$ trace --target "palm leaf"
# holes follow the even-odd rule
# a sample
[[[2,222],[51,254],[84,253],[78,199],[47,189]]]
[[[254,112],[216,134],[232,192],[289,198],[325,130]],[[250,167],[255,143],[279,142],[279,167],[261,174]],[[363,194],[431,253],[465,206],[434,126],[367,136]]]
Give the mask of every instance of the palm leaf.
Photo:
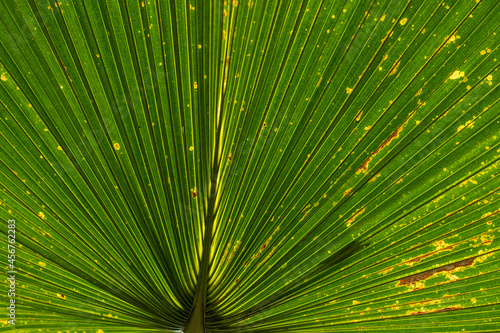
[[[1,253],[4,278],[16,275],[16,296],[3,295],[2,329],[23,332],[285,332],[500,332],[499,247],[500,177],[496,177],[500,163],[498,67],[500,4],[493,0],[349,1],[318,0],[220,1],[17,0],[0,4],[0,216],[5,225]],[[15,262],[8,262],[7,221],[15,220]],[[15,327],[7,316],[10,299],[16,300]]]

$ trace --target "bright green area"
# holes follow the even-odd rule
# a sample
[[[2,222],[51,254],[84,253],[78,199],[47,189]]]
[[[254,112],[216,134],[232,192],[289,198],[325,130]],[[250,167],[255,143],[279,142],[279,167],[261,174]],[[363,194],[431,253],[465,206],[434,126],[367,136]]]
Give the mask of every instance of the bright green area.
[[[500,332],[500,71],[500,2],[493,0],[345,0],[190,0],[0,0],[0,161],[1,281],[0,331],[113,333],[180,332],[219,332]],[[7,222],[16,219],[16,329],[7,323]]]

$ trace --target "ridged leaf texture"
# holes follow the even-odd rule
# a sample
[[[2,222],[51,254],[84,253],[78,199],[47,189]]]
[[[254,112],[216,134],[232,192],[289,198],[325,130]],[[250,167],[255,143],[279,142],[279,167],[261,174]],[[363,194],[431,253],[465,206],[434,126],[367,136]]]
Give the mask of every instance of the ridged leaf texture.
[[[1,331],[32,332],[269,332],[500,332],[500,262],[499,257],[500,167],[500,2],[493,0],[226,0],[0,0],[0,197],[2,285]],[[16,326],[8,324],[7,220],[16,219]]]

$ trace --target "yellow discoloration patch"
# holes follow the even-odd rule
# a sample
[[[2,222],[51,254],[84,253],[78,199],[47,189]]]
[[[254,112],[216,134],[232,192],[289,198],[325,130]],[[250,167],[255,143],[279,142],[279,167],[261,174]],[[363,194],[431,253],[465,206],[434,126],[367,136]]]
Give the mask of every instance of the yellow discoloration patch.
[[[473,128],[473,123],[472,125],[473,121],[471,120],[469,121],[467,121],[464,125],[460,125],[457,130],[457,132],[459,132],[463,130],[465,128]]]
[[[197,82],[194,82],[194,88],[197,89],[198,87]]]
[[[487,76],[486,79],[487,80],[489,85],[492,85],[492,80],[493,78],[491,74]]]
[[[451,251],[453,250],[455,246],[453,245],[449,245],[449,246],[442,248],[439,249],[423,255],[418,256],[409,260],[404,262],[407,265],[412,265],[419,262],[423,259],[427,258],[442,252],[445,251]]]
[[[460,309],[463,307],[460,305],[456,305],[452,306],[440,309],[432,309],[426,310],[428,309],[422,309],[422,311],[407,311],[406,314],[409,315],[418,315],[431,313],[442,312],[446,312]]]
[[[400,62],[401,61],[397,60],[394,65],[390,73],[388,74],[391,75],[392,75],[396,73],[399,66]]]
[[[454,72],[450,75],[449,79],[453,79],[451,80],[457,79],[463,77],[464,77],[465,73],[462,71],[458,71],[458,70]]]
[[[377,273],[379,274],[386,274],[391,271],[392,271],[394,267],[391,267],[387,268]]]
[[[386,17],[386,15],[383,15],[380,19],[380,21],[384,21]]]
[[[449,248],[450,246],[451,245],[447,244],[442,240],[439,241],[435,242],[434,241],[433,245],[436,246],[436,251],[437,251]]]
[[[359,304],[359,301],[353,300],[352,303],[354,305]]]
[[[3,75],[1,75],[1,80],[3,81],[7,81],[7,78]]]
[[[46,264],[42,262],[39,262],[38,265],[42,267],[46,267]]]
[[[359,121],[363,113],[363,111],[359,111],[356,117],[356,121]]]
[[[404,18],[400,20],[400,24],[403,25],[405,25],[407,21],[407,18]]]
[[[448,38],[446,42],[447,44],[449,43],[453,43],[457,40],[460,39],[460,36],[456,35],[452,35],[452,36]]]
[[[45,219],[45,216],[43,212],[39,212],[38,215],[38,217],[42,218],[40,219]]]
[[[115,149],[118,150],[120,149],[120,145],[117,143],[115,143],[114,146]]]
[[[481,245],[491,245],[492,242],[494,238],[494,235],[490,234],[483,234],[485,235],[481,235]]]
[[[346,226],[349,227],[350,227],[352,222],[354,221],[356,217],[363,213],[365,210],[365,208],[364,208],[360,210],[359,209],[354,213],[353,213],[351,218],[345,221],[347,222]]]
[[[349,94],[354,90],[348,87],[346,89],[347,94]]]

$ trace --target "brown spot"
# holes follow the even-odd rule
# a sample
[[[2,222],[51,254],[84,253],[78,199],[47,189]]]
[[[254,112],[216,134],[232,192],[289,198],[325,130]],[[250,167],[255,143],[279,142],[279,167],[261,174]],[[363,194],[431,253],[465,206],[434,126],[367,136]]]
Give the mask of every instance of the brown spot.
[[[444,312],[446,312],[460,309],[463,308],[459,305],[454,305],[456,306],[452,306],[441,309],[429,310],[425,311],[420,311],[414,312],[408,311],[407,314],[410,315],[417,315],[433,313]]]
[[[380,152],[380,151],[391,143],[391,141],[399,137],[399,133],[402,131],[403,127],[407,124],[408,120],[407,120],[392,133],[377,149],[362,165],[357,171],[356,173],[358,173],[366,171],[369,163],[374,156]]]
[[[230,152],[228,156],[228,161],[231,162],[232,160],[232,155]]]
[[[476,257],[468,259],[462,261],[447,265],[434,269],[405,278],[399,281],[398,286],[405,285],[409,285],[413,283],[427,279],[432,276],[438,273],[443,272],[449,272],[461,267],[471,266],[475,261]]]
[[[263,125],[263,127],[266,127],[267,125],[268,124],[264,122]]]
[[[455,246],[447,246],[447,247],[431,252],[427,254],[422,255],[414,258],[404,263],[408,264],[411,264],[420,262],[421,260],[439,253],[443,251],[449,251],[453,250]]]
[[[195,198],[197,197],[197,192],[195,191],[192,192],[192,197]]]
[[[361,166],[356,172],[358,175],[360,172],[364,172],[367,171],[368,165],[372,158],[370,156]]]
[[[347,227],[349,227],[356,217],[363,213],[365,210],[365,208],[364,208],[360,210],[359,209],[354,213],[353,213],[351,218],[347,220],[346,219]]]
[[[66,299],[66,296],[63,294],[57,293],[57,295],[59,298]]]

